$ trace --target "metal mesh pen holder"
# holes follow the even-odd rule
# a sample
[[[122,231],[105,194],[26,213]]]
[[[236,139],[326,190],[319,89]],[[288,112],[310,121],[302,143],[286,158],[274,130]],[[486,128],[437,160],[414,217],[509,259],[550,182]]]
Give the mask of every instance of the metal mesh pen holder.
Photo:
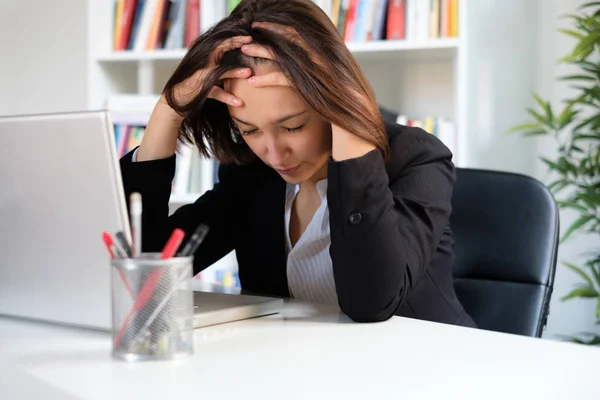
[[[138,258],[112,259],[112,309],[113,331],[113,357],[130,361],[172,359],[193,354],[193,294],[191,286],[192,270],[192,257],[177,257],[161,260],[160,254],[148,253]]]

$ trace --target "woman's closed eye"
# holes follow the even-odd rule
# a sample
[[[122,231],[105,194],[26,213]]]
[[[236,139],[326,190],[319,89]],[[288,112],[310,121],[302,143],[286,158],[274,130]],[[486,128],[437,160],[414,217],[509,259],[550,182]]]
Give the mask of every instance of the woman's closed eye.
[[[293,133],[301,131],[305,124],[299,126],[290,128],[284,127],[283,129],[288,132]],[[251,135],[257,132],[259,130],[256,128],[254,129],[247,130],[243,130],[242,129],[241,134],[245,136]]]
[[[245,130],[241,131],[241,134],[245,136],[251,135],[259,130],[257,129],[252,129],[250,130]]]
[[[291,133],[298,132],[304,127],[304,124],[293,128],[283,128],[287,131]]]

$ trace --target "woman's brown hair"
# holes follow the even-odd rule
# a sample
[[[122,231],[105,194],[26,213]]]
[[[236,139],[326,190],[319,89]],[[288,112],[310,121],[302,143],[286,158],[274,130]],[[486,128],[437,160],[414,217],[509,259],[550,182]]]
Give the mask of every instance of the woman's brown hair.
[[[240,137],[236,127],[229,115],[227,105],[219,101],[207,98],[212,86],[221,86],[219,79],[226,71],[242,67],[253,67],[251,60],[238,49],[227,52],[216,63],[216,67],[206,78],[196,97],[187,104],[177,104],[174,95],[174,87],[207,66],[210,54],[224,40],[236,36],[252,36],[254,42],[268,47],[273,51],[282,72],[301,98],[328,121],[367,140],[382,151],[386,160],[388,155],[388,143],[382,118],[377,107],[372,89],[341,36],[327,15],[310,0],[242,0],[232,13],[196,39],[167,83],[163,92],[168,103],[175,111],[185,116],[180,129],[180,138],[187,142],[195,142],[201,153],[207,156],[214,155],[220,162],[243,164],[256,159],[251,150]],[[287,28],[294,31],[297,41],[271,30],[251,26],[255,22],[266,22]]]

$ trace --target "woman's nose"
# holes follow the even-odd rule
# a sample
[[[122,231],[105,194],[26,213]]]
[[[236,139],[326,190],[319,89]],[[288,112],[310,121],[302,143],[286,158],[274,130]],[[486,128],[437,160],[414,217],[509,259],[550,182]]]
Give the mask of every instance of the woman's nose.
[[[285,164],[287,159],[290,152],[289,146],[287,144],[284,140],[274,137],[272,138],[267,138],[266,148],[267,152],[267,160],[270,165],[274,167],[289,167]]]

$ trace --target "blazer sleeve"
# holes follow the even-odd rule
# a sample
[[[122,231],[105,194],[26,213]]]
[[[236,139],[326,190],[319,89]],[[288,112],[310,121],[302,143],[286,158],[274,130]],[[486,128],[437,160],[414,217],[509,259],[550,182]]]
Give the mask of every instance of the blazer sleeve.
[[[169,158],[149,161],[132,162],[133,150],[121,158],[120,164],[126,200],[134,192],[139,192],[142,196],[143,207],[142,220],[142,251],[147,252],[160,252],[174,229],[180,227],[186,234],[186,238],[180,246],[184,246],[186,241],[201,223],[208,225],[210,229],[204,241],[197,251],[194,258],[194,275],[206,268],[230,252],[234,247],[232,222],[231,203],[237,189],[234,176],[230,173],[231,167],[222,165],[219,169],[219,181],[214,188],[203,195],[194,203],[180,207],[169,217],[169,202],[176,165],[175,155]]]
[[[389,176],[380,150],[374,150],[362,157],[338,162],[330,160],[328,167],[328,202],[330,214],[331,244],[330,250],[339,302],[343,312],[355,321],[364,322],[382,321],[390,318],[403,303],[412,289],[425,274],[448,222],[451,211],[451,200],[455,176],[454,166],[451,160],[452,154],[437,138],[417,128],[407,128],[390,143],[392,159],[389,164]]]

